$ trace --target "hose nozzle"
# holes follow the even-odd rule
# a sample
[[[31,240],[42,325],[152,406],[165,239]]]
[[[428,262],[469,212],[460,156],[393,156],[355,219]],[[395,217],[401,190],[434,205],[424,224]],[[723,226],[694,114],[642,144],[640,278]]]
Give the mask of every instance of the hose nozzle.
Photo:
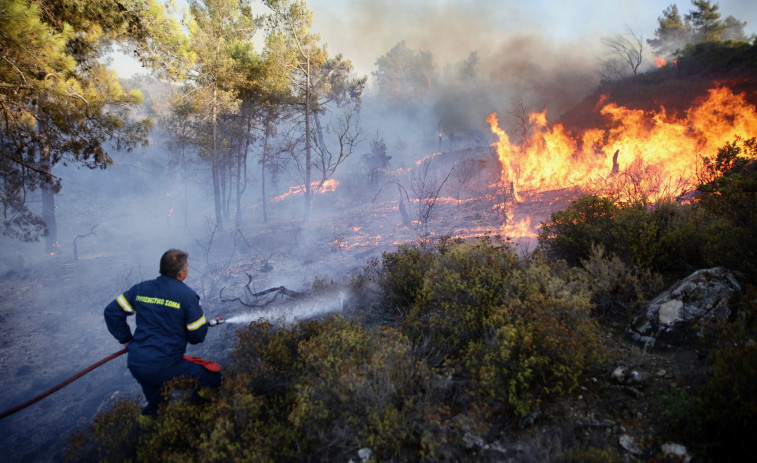
[[[208,326],[212,327],[225,323],[225,321],[222,317],[218,317],[214,319],[213,319],[208,322]]]

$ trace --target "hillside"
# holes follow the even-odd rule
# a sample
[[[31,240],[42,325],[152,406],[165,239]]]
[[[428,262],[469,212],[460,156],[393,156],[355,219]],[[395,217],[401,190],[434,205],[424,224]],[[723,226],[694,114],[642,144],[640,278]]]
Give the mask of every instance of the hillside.
[[[578,105],[562,114],[556,122],[563,125],[571,132],[575,134],[591,128],[606,127],[606,120],[598,111],[602,104],[612,103],[629,108],[657,112],[663,107],[668,115],[680,115],[693,106],[696,101],[705,98],[709,89],[718,86],[726,86],[737,94],[743,94],[750,104],[757,105],[757,43],[751,45],[742,42],[736,43],[719,43],[701,44],[687,48],[676,63],[667,63],[659,69],[640,75],[635,79],[626,79],[616,82],[604,82]]]

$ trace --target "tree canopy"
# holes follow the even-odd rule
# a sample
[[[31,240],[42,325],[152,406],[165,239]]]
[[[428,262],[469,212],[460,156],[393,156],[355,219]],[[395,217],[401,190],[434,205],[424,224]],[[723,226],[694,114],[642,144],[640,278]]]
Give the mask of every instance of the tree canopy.
[[[114,45],[130,50],[145,64],[154,67],[163,76],[181,76],[181,66],[173,66],[181,60],[182,41],[178,33],[178,23],[165,14],[163,6],[152,0],[114,1],[45,1],[3,0],[0,4],[0,86],[0,198],[3,208],[1,232],[8,236],[28,241],[38,240],[41,235],[48,235],[48,248],[55,234],[52,194],[61,187],[61,182],[50,170],[58,163],[71,163],[91,168],[103,168],[112,162],[108,149],[129,149],[146,141],[151,120],[134,121],[129,118],[129,110],[142,102],[141,92],[124,90],[115,75],[108,70],[106,57]],[[43,190],[43,218],[32,212],[26,205],[27,194],[38,188]]]
[[[713,4],[708,0],[692,0],[692,5],[696,7],[682,17],[676,4],[671,5],[663,11],[663,15],[658,18],[658,27],[655,32],[655,38],[646,40],[659,56],[667,58],[672,57],[681,51],[688,43],[714,42],[725,40],[747,41],[744,30],[746,22],[741,21],[730,15],[723,20],[719,11],[719,4]]]

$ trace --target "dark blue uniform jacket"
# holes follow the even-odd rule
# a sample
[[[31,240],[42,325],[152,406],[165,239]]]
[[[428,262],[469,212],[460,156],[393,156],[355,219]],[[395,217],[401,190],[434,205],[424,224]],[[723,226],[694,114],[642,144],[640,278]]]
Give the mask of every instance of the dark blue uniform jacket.
[[[119,296],[105,308],[104,315],[108,329],[120,343],[131,342],[128,346],[128,367],[147,367],[168,366],[180,361],[185,352],[187,342],[194,344],[202,342],[205,338],[208,328],[199,300],[199,295],[178,279],[161,275],[157,279],[145,281],[134,286]],[[127,321],[127,317],[136,314],[136,329],[133,335]]]

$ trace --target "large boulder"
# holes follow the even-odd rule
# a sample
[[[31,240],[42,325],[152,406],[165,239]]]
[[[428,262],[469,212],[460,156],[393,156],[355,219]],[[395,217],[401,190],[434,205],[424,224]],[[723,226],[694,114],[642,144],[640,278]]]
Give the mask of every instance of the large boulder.
[[[637,341],[652,346],[656,343],[679,344],[692,337],[691,327],[696,324],[702,325],[726,319],[732,314],[728,304],[732,296],[741,291],[740,285],[729,271],[721,267],[698,270],[662,293],[649,303],[644,311],[634,318],[627,330],[631,337]]]

